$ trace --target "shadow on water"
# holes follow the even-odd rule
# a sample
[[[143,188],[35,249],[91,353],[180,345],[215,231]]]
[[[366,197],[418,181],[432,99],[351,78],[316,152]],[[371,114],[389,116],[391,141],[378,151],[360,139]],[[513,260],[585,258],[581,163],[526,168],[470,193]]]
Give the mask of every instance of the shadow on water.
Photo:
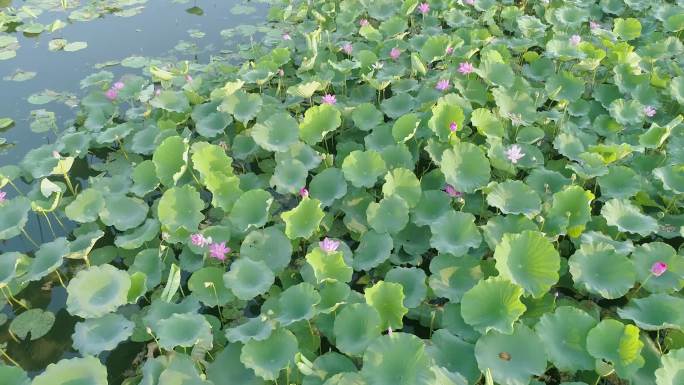
[[[250,2],[250,6],[256,8],[255,13],[234,15],[230,8],[246,2],[239,0],[202,0],[190,1],[148,0],[140,14],[128,18],[109,15],[90,21],[71,23],[61,30],[33,36],[16,33],[20,46],[14,59],[0,61],[0,116],[14,119],[15,125],[0,131],[0,136],[13,145],[0,151],[0,166],[19,163],[28,150],[54,141],[54,133],[35,133],[30,130],[31,110],[45,109],[55,113],[59,129],[67,127],[76,114],[76,108],[57,102],[41,105],[33,105],[27,102],[28,96],[46,89],[83,96],[79,82],[88,75],[101,70],[95,68],[96,64],[133,56],[174,58],[205,63],[221,52],[237,52],[236,40],[228,41],[220,35],[222,30],[242,25],[256,25],[264,22],[267,4]],[[0,328],[0,343],[7,343],[6,352],[32,376],[41,372],[48,364],[79,355],[72,347],[71,336],[78,318],[70,315],[65,309],[67,293],[53,274],[39,282],[33,282],[16,297],[33,308],[48,309],[56,315],[56,321],[49,333],[33,341],[17,341],[9,334],[9,325],[18,307],[5,306],[2,311],[9,318]],[[145,347],[144,343],[127,342],[119,345],[114,351],[99,355],[108,366],[109,384],[119,384],[131,374],[132,363]],[[50,242],[53,237],[46,224],[35,215],[31,215],[26,228],[37,243]],[[87,48],[74,52],[52,52],[47,49],[49,41],[56,38],[87,42]],[[10,251],[29,252],[35,248],[20,236],[0,244],[0,253]],[[70,11],[44,12],[35,21],[46,25],[57,19],[66,20]],[[13,75],[18,70],[36,72],[36,77],[20,82],[1,79]],[[113,73],[116,79],[126,73],[140,73],[141,69],[127,68],[117,65],[102,68]],[[0,8],[23,5],[24,1],[0,0]],[[205,33],[203,37],[192,37],[188,31],[194,29]],[[20,190],[28,191],[29,186],[19,185]],[[8,189],[8,199],[17,193]],[[63,231],[56,236],[65,236]]]

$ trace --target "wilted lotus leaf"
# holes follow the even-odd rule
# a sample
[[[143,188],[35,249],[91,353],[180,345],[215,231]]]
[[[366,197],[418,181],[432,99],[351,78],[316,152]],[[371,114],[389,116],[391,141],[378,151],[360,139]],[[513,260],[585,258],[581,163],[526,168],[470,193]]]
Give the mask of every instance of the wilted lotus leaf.
[[[448,212],[437,221],[430,225],[432,236],[429,244],[440,252],[459,256],[465,254],[469,249],[478,247],[482,241],[482,237],[475,225],[475,218],[471,213],[457,212],[452,210]]]
[[[91,266],[90,268],[80,271],[72,278],[67,287],[68,296],[66,305],[69,313],[85,318],[97,318],[102,316],[115,310],[120,306],[128,302],[127,295],[131,285],[131,281],[129,275],[124,271],[120,270],[109,264],[98,266]]]
[[[278,328],[266,339],[261,341],[251,340],[243,346],[240,357],[240,361],[248,368],[254,370],[255,374],[263,379],[272,381],[278,378],[279,372],[289,366],[294,365],[294,359],[298,349],[298,343],[297,339],[289,330],[282,328]]]
[[[402,230],[408,222],[409,218],[409,209],[407,204],[399,195],[393,195],[382,199],[379,203],[371,202],[367,209],[367,218],[370,225],[377,233],[389,233],[393,234]]]
[[[158,216],[161,224],[173,232],[183,229],[189,232],[193,232],[197,230],[200,222],[205,218],[201,211],[204,209],[204,203],[201,199],[198,191],[190,185],[182,185],[184,186],[171,188],[165,191],[159,201],[158,208]]]
[[[536,298],[542,297],[559,279],[560,257],[552,243],[539,232],[533,231],[525,231],[519,234],[504,234],[502,242],[498,244],[495,250],[496,267],[501,276],[520,286],[529,294]]]
[[[403,303],[405,307],[410,308],[418,307],[425,298],[427,294],[426,276],[422,269],[414,268],[410,268],[396,267],[386,273],[384,281],[388,282],[392,282],[401,284],[403,293],[405,295]]]
[[[426,385],[431,384],[432,374],[430,370],[431,360],[425,351],[425,343],[415,335],[404,333],[394,333],[390,335],[384,335],[376,339],[370,344],[363,357],[362,375],[369,384],[380,385]],[[407,365],[407,357],[411,357],[411,364]]]
[[[100,218],[105,225],[112,226],[121,231],[129,230],[138,226],[144,222],[148,212],[149,207],[142,199],[128,197],[124,195],[117,195],[119,196],[108,197],[105,201],[104,209],[100,213]]]
[[[352,279],[353,269],[345,263],[342,251],[326,252],[317,247],[307,254],[305,258],[308,263],[312,268],[317,282],[330,281],[348,282]]]
[[[222,306],[235,298],[232,294],[226,287],[223,280],[224,269],[216,267],[205,267],[194,272],[190,277],[187,284],[190,291],[203,303],[207,306]]]
[[[274,328],[273,322],[262,316],[251,318],[247,321],[237,326],[225,330],[227,340],[234,343],[237,342],[246,343],[251,340],[255,340],[260,341],[268,338],[271,334]]]
[[[328,104],[311,107],[305,113],[304,118],[299,125],[299,135],[302,140],[309,145],[313,145],[323,140],[327,133],[332,132],[340,126],[341,122],[341,114],[339,110],[333,106]]]
[[[158,146],[153,155],[152,160],[155,166],[156,175],[164,186],[174,186],[183,175],[187,169],[188,153],[189,147],[187,139],[184,139],[179,136],[172,136],[167,138]]]
[[[67,254],[69,249],[69,244],[66,238],[61,237],[50,242],[43,244],[35,254],[35,256],[32,260],[27,272],[22,278],[24,282],[37,281],[41,279],[56,270],[62,265],[63,259]]]
[[[364,295],[367,303],[375,308],[381,319],[381,328],[386,329],[390,327],[394,329],[400,329],[403,324],[403,316],[409,311],[403,304],[405,296],[403,292],[402,284],[380,281],[374,285],[365,289]]]
[[[65,213],[68,218],[74,221],[82,223],[92,222],[96,220],[100,212],[103,210],[105,202],[101,192],[93,188],[89,188],[80,192],[76,197],[65,209]]]
[[[672,349],[661,357],[662,366],[655,371],[655,381],[656,385],[675,385],[684,375],[684,349]]]
[[[509,334],[513,332],[513,323],[525,312],[526,307],[520,300],[524,290],[520,287],[501,277],[495,277],[480,281],[471,289],[465,292],[461,300],[461,313],[465,322],[482,333],[486,333],[490,330],[495,330],[499,332]]]
[[[342,169],[345,178],[349,181],[356,187],[367,187],[369,188],[374,186],[379,176],[383,174],[386,170],[386,165],[380,154],[374,151],[363,151],[355,150],[348,154],[345,158],[342,165]]]
[[[550,361],[559,369],[565,371],[592,370],[595,364],[595,359],[589,355],[586,349],[586,338],[589,331],[598,324],[597,320],[581,309],[568,306],[560,306],[552,313],[546,313],[540,319],[535,328],[537,334],[543,342]]]
[[[107,314],[99,318],[93,318],[77,323],[72,338],[74,347],[82,354],[97,355],[104,351],[111,351],[120,343],[127,340],[132,335],[135,324],[119,314]]]
[[[252,129],[252,136],[255,142],[264,149],[268,151],[280,152],[287,151],[290,146],[298,141],[299,131],[299,127],[297,121],[288,113],[275,113],[265,120],[254,125]]]
[[[684,299],[665,294],[654,294],[647,297],[631,299],[627,306],[618,309],[618,315],[624,319],[629,319],[635,322],[638,327],[644,330],[677,329],[681,330],[684,329]]]
[[[248,300],[253,298],[268,291],[271,286],[274,282],[275,277],[273,273],[266,264],[260,261],[254,261],[248,258],[242,257],[233,262],[229,271],[223,275],[223,280],[226,287],[230,288],[237,298],[244,300]]]
[[[454,145],[452,149],[447,150],[442,154],[441,169],[444,174],[447,183],[453,186],[459,191],[471,193],[484,186],[490,181],[490,164],[483,151],[475,145],[465,142],[460,142]]]
[[[430,287],[437,296],[447,298],[453,303],[457,303],[461,301],[463,294],[477,284],[482,279],[483,275],[480,265],[480,259],[470,255],[466,255],[459,257],[455,257],[449,254],[441,254],[431,260],[429,268],[431,273],[428,279]]]
[[[303,282],[288,288],[279,295],[278,300],[278,320],[281,325],[288,325],[301,320],[310,320],[317,312],[316,306],[320,302],[321,298],[313,285]]]
[[[92,356],[87,356],[82,358],[63,359],[56,363],[51,364],[46,367],[45,371],[37,376],[33,380],[32,385],[107,385],[107,370],[105,366],[101,364],[100,360]]]
[[[576,286],[581,287],[591,293],[600,295],[605,298],[612,299],[622,297],[635,284],[636,274],[633,263],[623,254],[619,253],[610,245],[600,243],[598,244],[585,244],[571,256],[568,262],[570,271]]]
[[[644,344],[639,338],[639,329],[633,325],[626,325],[618,321],[611,319],[604,319],[595,327],[589,331],[587,338],[587,350],[594,358],[610,362],[613,366],[618,376],[625,378],[629,377],[644,365],[645,361],[641,354]]]
[[[643,243],[636,247],[633,252],[631,259],[635,267],[637,279],[641,282],[643,288],[651,293],[664,292],[669,293],[679,291],[684,285],[684,259],[670,245],[660,242]],[[652,275],[651,268],[656,262],[661,262],[667,264],[667,270],[658,276]]]
[[[325,215],[321,207],[321,202],[316,199],[305,198],[300,201],[297,207],[281,214],[281,217],[286,225],[285,233],[289,239],[293,240],[297,238],[301,238],[308,239],[317,231],[322,220]]]
[[[275,227],[269,227],[264,229],[251,231],[244,239],[240,248],[240,254],[254,261],[260,261],[264,263],[275,273],[282,271],[290,262],[292,254],[292,246],[290,241],[280,229]]]
[[[197,345],[210,349],[213,343],[213,338],[210,323],[200,314],[188,313],[182,314],[174,314],[168,318],[160,320],[157,329],[159,343],[160,347],[170,350],[178,346],[185,347],[191,347]]]
[[[517,324],[510,335],[492,330],[478,340],[475,347],[475,355],[481,371],[491,370],[493,380],[502,385],[526,385],[530,383],[531,377],[540,375],[545,372],[547,359],[542,340],[533,331],[523,324]]]
[[[336,200],[345,196],[347,192],[347,183],[341,170],[339,168],[327,168],[314,176],[309,185],[309,190],[312,197],[318,199],[325,206],[329,206]]]
[[[241,195],[236,202],[229,216],[230,220],[236,228],[243,232],[251,228],[258,228],[267,223],[269,211],[273,198],[266,190],[257,189],[248,191]]]
[[[354,251],[353,268],[356,270],[369,270],[388,259],[393,248],[393,241],[391,235],[384,233],[378,233],[372,230],[362,234],[358,248]]]
[[[206,368],[207,378],[215,384],[219,384],[227,379],[241,385],[263,385],[267,382],[261,378],[255,375],[253,370],[246,368],[240,360],[241,352],[243,345],[239,343],[231,343],[224,348]]]
[[[488,192],[487,199],[488,204],[497,208],[505,214],[523,214],[532,217],[541,212],[541,201],[538,195],[531,188],[521,181],[515,181],[510,180],[497,184]]]
[[[26,339],[30,334],[30,340],[35,340],[44,336],[50,331],[55,321],[55,315],[51,312],[35,308],[24,311],[13,319],[9,326],[9,331],[15,336],[21,339]]]

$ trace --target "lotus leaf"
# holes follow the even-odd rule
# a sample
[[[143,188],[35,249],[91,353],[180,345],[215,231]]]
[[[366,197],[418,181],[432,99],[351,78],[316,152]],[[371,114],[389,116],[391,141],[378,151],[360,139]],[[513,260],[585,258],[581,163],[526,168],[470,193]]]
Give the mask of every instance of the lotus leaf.
[[[264,385],[266,382],[261,378],[255,375],[254,371],[248,368],[240,361],[240,357],[243,345],[238,343],[231,343],[224,348],[207,367],[207,378],[215,384],[219,384],[229,378],[230,380],[243,385]]]
[[[327,134],[337,129],[341,123],[341,114],[335,107],[326,104],[309,108],[304,114],[304,118],[299,125],[299,135],[302,140],[309,145],[313,145],[323,140]]]
[[[635,267],[637,279],[641,282],[642,287],[652,293],[665,292],[675,292],[684,287],[684,260],[670,245],[661,242],[643,243],[636,247],[632,254],[631,259]],[[651,271],[652,265],[658,262],[662,262],[667,264],[667,270],[658,276],[652,275]]]
[[[232,293],[228,290],[224,284],[223,279],[224,270],[216,267],[205,267],[194,272],[188,280],[188,289],[203,303],[208,306],[222,306],[234,299]]]
[[[262,108],[263,100],[258,94],[248,93],[242,90],[238,90],[224,98],[221,104],[218,108],[218,110],[232,114],[235,119],[245,124],[254,118]]]
[[[388,259],[393,248],[393,241],[391,235],[384,233],[378,233],[372,230],[363,234],[358,247],[354,253],[353,268],[356,270],[369,270],[377,266]]]
[[[355,150],[347,155],[342,164],[342,169],[345,179],[352,183],[356,187],[373,187],[377,181],[378,177],[384,173],[386,169],[386,164],[380,155],[374,151],[363,151]]]
[[[581,309],[569,306],[560,306],[552,313],[546,313],[540,319],[535,328],[537,334],[543,342],[550,361],[558,368],[565,371],[592,370],[594,366],[594,358],[586,351],[586,338],[589,331],[598,324],[596,319]]]
[[[93,188],[83,190],[65,209],[65,213],[68,218],[76,222],[85,223],[95,221],[98,217],[99,213],[104,209],[105,201],[101,192]]]
[[[363,355],[363,367],[361,373],[369,384],[386,385],[429,385],[433,376],[430,370],[430,358],[426,352],[424,342],[415,335],[404,333],[394,333],[390,335],[384,335],[374,340]],[[411,357],[411,365],[406,365],[406,357]]]
[[[68,295],[66,305],[69,313],[85,318],[97,318],[105,315],[117,309],[118,307],[127,303],[127,295],[131,285],[130,277],[127,273],[109,264],[98,266],[93,266],[87,269],[79,271],[71,280],[67,288]]]
[[[502,333],[509,334],[513,332],[513,323],[525,312],[526,306],[519,300],[525,290],[500,276],[479,281],[474,287],[464,293],[461,302],[461,313],[466,323],[482,333],[487,333],[490,329]]]
[[[505,214],[524,214],[531,217],[537,215],[541,210],[541,201],[539,197],[531,188],[521,181],[508,181],[496,184],[489,192],[487,198],[488,204],[497,208]]]
[[[275,227],[270,227],[259,230],[251,231],[244,239],[240,248],[240,254],[254,261],[259,261],[264,263],[275,273],[282,271],[290,262],[292,254],[292,246],[289,240],[281,230]]]
[[[305,198],[300,201],[298,206],[289,211],[282,213],[281,216],[286,225],[285,233],[289,239],[303,238],[308,239],[317,231],[321,222],[325,215],[321,207],[321,202],[316,199]]]
[[[112,350],[120,343],[127,340],[133,332],[134,324],[121,315],[117,314],[107,314],[99,318],[93,318],[77,323],[72,338],[74,346],[81,354],[97,355],[102,352]]]
[[[584,245],[571,256],[568,262],[569,268],[576,285],[594,294],[610,299],[622,297],[635,284],[636,274],[634,264],[623,254],[619,253],[610,245],[601,243]]]
[[[409,311],[403,304],[405,296],[403,292],[403,287],[401,284],[381,281],[366,289],[364,295],[367,303],[376,309],[381,319],[381,329],[391,328],[400,329],[403,324],[403,316]]]
[[[36,253],[30,264],[26,273],[22,278],[25,282],[38,281],[59,268],[63,264],[63,259],[66,255],[69,249],[69,244],[66,238],[61,237],[42,245]]]
[[[252,129],[252,135],[256,143],[264,149],[270,151],[284,152],[293,144],[297,142],[299,135],[299,127],[297,121],[290,115],[286,113],[276,113],[264,121],[254,125]]]
[[[684,377],[684,349],[674,349],[663,355],[661,359],[662,365],[659,369],[655,371],[655,381],[656,385],[674,385]]]
[[[482,237],[475,225],[475,217],[469,213],[449,211],[444,216],[430,226],[432,234],[429,244],[441,253],[447,253],[459,256],[466,254],[469,249],[478,247],[482,242]]]
[[[199,194],[191,185],[185,185],[180,187],[173,187],[165,191],[160,200],[157,208],[159,220],[161,224],[173,232],[180,230],[184,230],[188,232],[193,232],[197,230],[200,222],[205,218],[201,211],[204,209],[204,203],[201,199]]]
[[[188,154],[189,147],[187,141],[178,136],[172,136],[167,138],[158,146],[153,155],[152,160],[155,166],[156,175],[164,186],[174,186],[184,174],[187,168]]]
[[[587,351],[595,358],[604,360],[611,363],[614,367],[616,373],[622,377],[627,377],[636,372],[645,362],[641,354],[644,343],[639,340],[639,329],[633,325],[625,325],[618,321],[611,319],[604,319],[596,326],[589,331],[587,338]]]
[[[70,385],[74,384],[93,385],[107,385],[107,369],[98,359],[92,356],[86,356],[82,358],[63,359],[55,363],[48,365],[44,372],[34,378],[32,384],[35,385]]]
[[[243,257],[238,259],[231,264],[230,271],[223,275],[223,279],[225,286],[232,290],[233,294],[238,298],[244,300],[248,300],[253,298],[268,291],[274,281],[275,277],[273,273],[265,263],[260,261],[254,261],[248,258]]]
[[[449,299],[452,303],[459,303],[464,293],[473,287],[483,276],[479,259],[470,255],[465,255],[461,257],[455,257],[449,254],[440,254],[430,262],[430,268],[429,285],[436,295],[442,297]]]
[[[402,290],[405,295],[403,305],[408,308],[416,308],[424,300],[427,294],[426,276],[424,272],[417,268],[408,268],[396,267],[385,274],[385,282],[392,282],[402,284]]]
[[[373,229],[379,233],[389,233],[393,234],[402,230],[408,222],[409,218],[409,209],[406,201],[397,195],[393,195],[383,199],[378,203],[373,202],[368,205],[367,212],[368,222]]]
[[[461,142],[453,146],[453,148],[445,151],[442,155],[442,161],[441,166],[447,183],[453,186],[458,190],[467,193],[471,193],[484,186],[490,181],[490,164],[488,160],[481,149],[471,143]]]
[[[253,369],[256,375],[266,380],[276,380],[280,371],[294,364],[294,357],[298,349],[298,340],[288,329],[278,328],[266,339],[261,341],[251,340],[243,346],[240,357],[240,361],[248,368]]]
[[[680,329],[684,328],[684,299],[664,294],[654,294],[647,297],[631,299],[628,305],[618,310],[618,314],[621,318],[633,320],[638,327],[644,330],[656,330],[669,328]]]
[[[314,274],[318,283],[326,281],[337,281],[347,283],[352,279],[353,270],[352,267],[348,266],[344,260],[343,253],[339,251],[328,253],[319,248],[316,248],[307,254],[305,258],[309,265],[313,268]]]
[[[39,309],[29,309],[20,314],[15,318],[12,321],[9,326],[9,331],[15,336],[21,339],[26,339],[30,335],[30,340],[35,340],[44,336],[51,330],[55,320],[55,316],[52,312]]]
[[[261,316],[259,317],[251,318],[247,321],[237,326],[231,328],[227,328],[225,333],[228,340],[233,343],[239,342],[244,343],[253,340],[262,341],[270,336],[274,328],[273,323],[269,321],[266,317]]]

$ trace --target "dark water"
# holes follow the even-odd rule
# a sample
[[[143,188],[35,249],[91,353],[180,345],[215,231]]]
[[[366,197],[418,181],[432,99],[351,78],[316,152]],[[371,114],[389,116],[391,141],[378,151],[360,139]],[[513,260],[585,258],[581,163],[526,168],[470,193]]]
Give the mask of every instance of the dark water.
[[[56,113],[59,130],[64,129],[68,121],[75,117],[76,109],[58,101],[43,105],[32,105],[25,100],[32,94],[47,89],[83,96],[79,82],[88,75],[104,69],[113,73],[116,79],[124,73],[140,74],[143,69],[127,68],[119,65],[96,69],[96,64],[133,56],[172,58],[207,63],[212,56],[238,51],[238,44],[248,44],[250,39],[246,37],[227,39],[221,36],[220,31],[242,25],[263,25],[268,4],[238,0],[199,0],[182,3],[169,0],[149,0],[141,14],[130,17],[108,15],[92,21],[71,23],[61,30],[30,37],[16,33],[20,46],[14,59],[0,61],[0,118],[8,117],[16,121],[12,127],[0,133],[12,146],[0,151],[0,165],[17,164],[29,150],[54,140],[54,133],[34,133],[29,128],[31,110],[44,109]],[[7,342],[7,353],[32,375],[42,371],[47,364],[78,355],[71,347],[71,336],[76,319],[65,312],[66,292],[57,281],[43,281],[30,284],[19,296],[32,308],[46,309],[55,313],[57,319],[50,333],[35,341],[13,341],[6,330],[14,313],[8,305],[2,311],[11,318],[0,328],[0,343]],[[110,372],[110,384],[120,384],[136,354],[144,349],[144,345],[129,343],[121,344],[114,352],[101,354]],[[54,239],[43,221],[32,215],[26,229],[39,244]],[[76,52],[48,51],[48,42],[55,38],[63,38],[70,42],[86,41],[89,47]],[[34,248],[20,236],[0,244],[0,253],[8,251],[29,251]],[[1,79],[14,73],[18,69],[38,73],[34,78],[21,82],[7,81]],[[47,25],[56,19],[67,20],[68,12],[44,12],[36,21]],[[232,14],[231,9],[237,4],[247,5],[256,9],[252,14]],[[180,41],[195,43],[199,48],[191,52],[174,49]],[[200,38],[192,38],[188,32],[192,28],[206,34]],[[6,188],[9,199],[17,194],[10,188]],[[11,4],[18,8],[24,2],[15,0]],[[8,2],[0,0],[0,8]],[[29,188],[24,185],[19,185],[25,191]]]

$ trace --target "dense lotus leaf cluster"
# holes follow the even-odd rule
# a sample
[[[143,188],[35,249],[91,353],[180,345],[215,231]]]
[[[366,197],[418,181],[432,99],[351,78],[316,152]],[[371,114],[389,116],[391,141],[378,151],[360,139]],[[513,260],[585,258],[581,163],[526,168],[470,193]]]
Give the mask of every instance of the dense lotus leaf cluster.
[[[53,314],[37,308],[23,311],[15,297],[31,282],[57,277],[67,286],[67,312],[80,318],[72,335],[74,356],[50,365],[32,381],[33,385],[106,384],[106,369],[97,358],[126,340],[148,344],[126,384],[159,384],[454,385],[601,384],[681,385],[684,374],[684,257],[681,246],[684,233],[684,72],[683,1],[609,0],[500,0],[316,0],[274,3],[269,13],[274,30],[244,54],[246,61],[237,67],[223,62],[146,68],[141,75],[91,75],[76,121],[54,142],[29,151],[21,164],[0,167],[0,240],[29,235],[24,228],[31,214],[74,229],[26,254],[10,250],[0,255],[0,287],[18,314],[8,327],[18,339],[38,339],[51,328]],[[14,366],[0,366],[1,384],[30,384],[26,373]],[[74,178],[76,168],[88,169],[88,180]],[[30,192],[16,188],[19,178],[30,183]]]

